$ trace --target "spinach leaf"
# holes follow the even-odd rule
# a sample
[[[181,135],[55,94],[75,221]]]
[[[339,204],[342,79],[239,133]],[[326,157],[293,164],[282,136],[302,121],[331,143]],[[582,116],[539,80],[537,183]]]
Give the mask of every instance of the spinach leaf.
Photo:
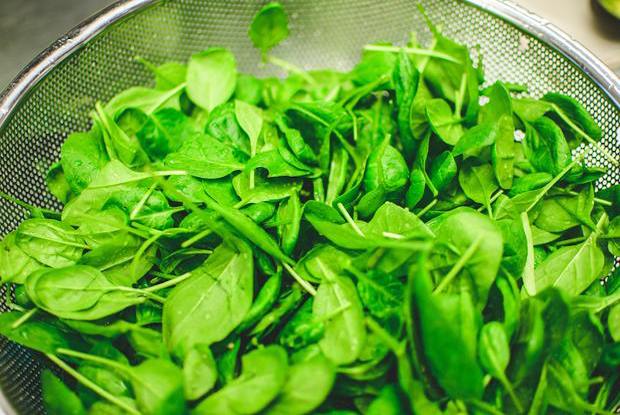
[[[362,306],[355,285],[348,277],[335,275],[326,270],[323,281],[318,288],[313,305],[313,314],[322,319],[326,319],[324,335],[319,344],[324,355],[337,365],[341,365],[353,362],[359,355],[364,345],[366,338],[366,332],[364,324]]]
[[[483,374],[477,359],[477,339],[479,319],[468,291],[452,294],[443,293],[437,294],[432,293],[433,286],[430,277],[424,267],[418,266],[413,277],[413,299],[415,306],[415,313],[419,316],[420,332],[424,354],[428,362],[431,372],[443,389],[453,397],[464,399],[478,399],[482,397],[483,391]],[[453,350],[459,350],[459,353],[452,353]],[[450,355],[450,359],[445,358]]]
[[[545,288],[551,286],[560,287],[572,296],[580,294],[584,291],[600,276],[605,264],[604,254],[597,244],[597,232],[593,232],[583,243],[572,246],[562,247],[548,256],[542,264],[537,268],[535,273],[536,283],[536,291],[539,292]]]
[[[561,120],[559,121],[565,130],[575,130],[575,126],[580,131],[572,131],[579,136],[576,143],[572,144],[573,149],[584,137],[582,136],[586,135],[592,140],[596,141],[600,140],[602,136],[602,132],[600,128],[589,113],[585,109],[582,104],[573,98],[559,93],[548,93],[542,99],[547,102],[551,103],[554,107],[554,111],[560,115]],[[566,120],[570,120],[573,125],[567,125]]]
[[[196,344],[212,344],[223,339],[241,323],[251,306],[253,293],[253,261],[249,249],[242,241],[237,241],[234,245],[222,244],[214,252],[200,267],[192,272],[192,277],[173,289],[164,305],[163,316],[163,330],[164,340],[170,351],[183,356]]]
[[[460,119],[454,116],[453,112],[447,102],[441,99],[432,99],[426,103],[426,115],[433,131],[442,141],[449,145],[455,146],[463,135],[463,130]]]
[[[561,129],[550,119],[546,117],[542,117],[530,124],[526,124],[526,133],[524,141],[524,153],[534,168],[542,172],[546,172],[554,176],[563,170],[571,162],[571,151]]]
[[[50,219],[29,219],[21,223],[15,234],[15,245],[23,252],[39,262],[48,266],[58,268],[74,264],[81,256],[83,251],[86,246],[75,233],[73,228],[62,222]]]
[[[448,151],[445,151],[434,159],[431,166],[430,177],[435,189],[440,192],[444,190],[453,180],[457,173],[457,166],[452,154]]]
[[[330,361],[320,354],[309,359],[293,365],[289,369],[288,376],[280,394],[270,406],[265,411],[266,414],[299,415],[310,413],[320,405],[327,397],[334,384],[336,374],[333,366]]]
[[[482,149],[495,143],[499,130],[499,124],[495,123],[489,122],[475,126],[464,133],[459,139],[452,150],[452,155],[455,157],[460,155],[464,155],[468,156],[475,155]]]
[[[237,77],[236,62],[233,54],[226,49],[220,48],[211,48],[202,52],[192,55],[189,61],[187,72],[187,92],[190,99],[200,107],[210,112],[219,105],[227,101],[234,94]]]
[[[436,267],[442,267],[448,264],[452,268],[457,261],[461,258],[462,268],[455,268],[458,272],[453,280],[444,277],[443,284],[449,284],[458,287],[469,286],[468,295],[480,309],[486,303],[489,290],[495,279],[501,262],[503,251],[502,240],[502,234],[493,222],[486,217],[468,208],[460,208],[440,216],[428,224],[441,245],[436,247],[432,254],[432,260]],[[457,228],[460,232],[454,232]],[[468,251],[471,255],[465,255]],[[463,263],[462,257],[466,259]]]
[[[272,48],[288,37],[289,33],[288,22],[288,17],[282,6],[278,3],[269,3],[261,8],[259,12],[254,17],[250,26],[249,32],[249,36],[255,47],[259,48],[265,54]]]
[[[416,95],[419,82],[419,73],[415,68],[409,57],[401,50],[398,55],[397,62],[394,68],[393,81],[395,88],[398,111],[397,119],[400,138],[407,159],[411,159],[413,155],[415,137],[411,127],[411,115],[414,99]]]
[[[198,399],[204,395],[215,386],[218,377],[217,366],[213,355],[209,347],[204,344],[196,344],[188,352],[183,362],[183,372],[185,393],[185,397],[189,400],[194,400]]]
[[[372,415],[397,415],[403,413],[405,410],[398,392],[398,390],[394,385],[388,384],[382,388],[378,396],[370,403],[367,414]]]
[[[102,139],[98,131],[94,129],[87,133],[74,133],[68,136],[61,148],[61,154],[60,163],[66,180],[72,192],[78,194],[89,184],[108,161],[108,156],[104,148]]]
[[[56,353],[56,349],[61,348],[69,348],[70,344],[68,336],[64,333],[57,326],[44,321],[30,320],[24,322],[20,324],[15,324],[23,320],[24,313],[15,311],[0,313],[0,334],[13,341],[21,345],[43,353]]]
[[[156,111],[147,118],[146,121],[139,131],[137,131],[136,136],[142,147],[151,159],[158,160],[163,159],[170,153],[178,151],[182,144],[196,134],[196,129],[190,119],[185,116],[182,112],[171,108],[164,108]]]
[[[509,345],[503,325],[497,322],[491,322],[484,325],[480,330],[479,351],[480,362],[483,368],[492,376],[500,381],[507,391],[517,409],[522,410],[521,404],[515,394],[514,389],[507,377],[505,373],[509,363],[510,355]]]
[[[498,189],[498,185],[494,173],[492,166],[488,164],[484,164],[478,165],[466,160],[463,165],[458,177],[458,181],[466,196],[475,202],[482,204],[490,211],[492,194]]]
[[[145,414],[154,415],[161,415],[173,413],[185,413],[186,409],[186,405],[183,395],[183,375],[181,370],[168,360],[156,359],[149,359],[137,366],[129,368],[129,376],[136,398],[138,406]]]
[[[177,152],[174,152],[167,155],[164,160],[165,165],[170,168],[184,170],[193,176],[206,179],[217,179],[229,175],[230,173],[244,169],[244,164],[247,160],[245,155],[209,136],[205,135],[196,134],[185,140]]]
[[[53,415],[85,415],[87,412],[78,396],[49,370],[44,370],[41,375],[41,383],[44,405],[48,414]]]
[[[224,387],[204,400],[195,408],[194,412],[199,415],[227,413],[232,414],[251,414],[258,413],[276,398],[285,385],[289,371],[286,351],[279,346],[272,345],[250,352],[242,357],[242,372],[240,376],[229,383]]]
[[[23,284],[28,276],[35,271],[46,266],[35,259],[22,250],[15,242],[16,236],[15,231],[6,236],[0,243],[0,275],[2,282],[11,282],[17,284]]]

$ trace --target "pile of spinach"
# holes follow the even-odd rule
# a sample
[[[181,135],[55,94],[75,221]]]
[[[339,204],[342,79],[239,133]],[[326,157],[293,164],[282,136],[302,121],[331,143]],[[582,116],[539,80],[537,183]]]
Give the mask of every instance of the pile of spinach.
[[[49,189],[65,206],[61,213],[28,206],[32,215],[0,243],[0,273],[12,311],[0,315],[0,333],[13,341],[40,352],[66,372],[65,382],[46,371],[42,374],[43,396],[49,414],[304,414],[609,413],[619,406],[620,346],[620,277],[608,277],[620,252],[619,186],[594,193],[594,184],[606,170],[584,164],[582,143],[618,164],[599,144],[603,132],[580,103],[569,97],[551,92],[539,99],[525,98],[525,87],[499,81],[486,86],[481,59],[473,63],[469,50],[432,28],[435,41],[425,49],[412,38],[404,48],[381,43],[365,46],[360,62],[348,73],[326,70],[304,71],[270,53],[290,33],[284,8],[272,2],[254,18],[248,34],[266,62],[289,72],[287,77],[260,79],[238,71],[231,51],[215,47],[193,55],[187,64],[142,62],[155,76],[154,87],[132,87],[93,109],[91,130],[69,135],[47,177]]]

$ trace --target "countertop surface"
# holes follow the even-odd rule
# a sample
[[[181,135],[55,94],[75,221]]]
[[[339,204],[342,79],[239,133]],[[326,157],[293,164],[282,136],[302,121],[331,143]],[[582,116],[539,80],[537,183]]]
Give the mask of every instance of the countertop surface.
[[[28,62],[55,40],[87,17],[108,5],[112,4],[114,0],[0,0],[0,90],[6,86]],[[591,50],[613,69],[620,73],[620,22],[611,18],[605,19],[591,0],[515,0],[515,2],[544,17],[564,30]]]

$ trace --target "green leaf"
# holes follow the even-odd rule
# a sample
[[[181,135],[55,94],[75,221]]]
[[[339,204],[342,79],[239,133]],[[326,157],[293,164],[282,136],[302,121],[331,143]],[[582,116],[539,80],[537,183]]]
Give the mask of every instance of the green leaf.
[[[55,354],[57,348],[70,348],[68,336],[64,333],[55,325],[42,321],[33,320],[31,319],[16,326],[15,325],[25,314],[21,312],[11,311],[0,314],[0,334],[6,337],[10,340],[21,345],[40,352]]]
[[[257,323],[260,319],[270,311],[276,302],[280,293],[282,285],[282,271],[278,270],[275,274],[271,275],[261,288],[253,302],[251,308],[245,316],[240,328],[242,330],[250,327]]]
[[[406,205],[409,209],[413,209],[422,200],[426,186],[426,180],[425,175],[420,169],[415,168],[411,170],[410,178],[409,179],[410,185],[406,193]]]
[[[503,325],[498,322],[489,322],[482,327],[480,331],[479,346],[479,356],[482,367],[493,377],[499,380],[506,389],[513,400],[516,407],[520,410],[523,410],[505,373],[510,360],[510,346]]]
[[[403,146],[405,156],[408,160],[412,158],[415,144],[414,142],[415,138],[411,125],[411,113],[419,82],[419,73],[413,65],[410,58],[401,50],[398,55],[397,62],[394,68],[393,79],[394,86],[398,111],[397,117],[400,140]]]
[[[498,188],[498,186],[492,166],[488,164],[475,165],[473,162],[465,161],[459,174],[458,179],[459,183],[465,194],[469,198],[475,202],[485,205],[490,210],[490,199],[492,195]]]
[[[16,236],[16,232],[10,232],[0,243],[0,278],[2,282],[11,282],[17,284],[23,284],[28,276],[35,271],[45,267],[45,265],[36,260],[21,249],[15,242]]]
[[[241,323],[251,306],[253,294],[253,263],[250,251],[241,241],[236,246],[220,245],[208,259],[197,269],[192,272],[192,277],[174,288],[168,297],[163,309],[163,330],[164,340],[170,351],[182,356],[196,344],[210,345],[225,338],[229,334]]]
[[[86,411],[78,396],[49,370],[44,370],[41,375],[41,382],[43,401],[46,410],[49,415],[86,415]]]
[[[186,400],[194,400],[198,399],[204,395],[215,386],[218,377],[217,366],[209,346],[202,344],[196,344],[188,352],[183,362],[183,370],[185,393]]]
[[[423,266],[419,266],[413,277],[413,298],[416,313],[419,317],[420,333],[424,354],[428,362],[431,372],[445,391],[452,397],[458,399],[481,399],[483,392],[483,374],[477,359],[477,338],[479,317],[474,308],[471,297],[467,291],[451,294],[444,293],[432,294],[433,285],[427,272]],[[452,353],[457,349],[459,353]],[[450,359],[445,358],[450,355]]]
[[[195,408],[194,413],[198,415],[241,414],[251,414],[258,413],[273,401],[285,385],[289,371],[286,351],[279,346],[273,345],[257,349],[243,356],[242,361],[242,372],[240,376],[229,383],[224,387],[204,400]]]
[[[263,122],[262,111],[258,108],[250,104],[248,104],[242,101],[236,100],[235,103],[235,114],[237,121],[241,127],[248,136],[250,141],[250,150],[251,156],[256,155],[259,137],[261,133]]]
[[[104,148],[102,139],[99,133],[95,129],[87,133],[74,133],[68,136],[61,148],[61,156],[60,163],[66,180],[69,185],[72,192],[78,194],[87,187],[109,160]]]
[[[310,413],[320,405],[327,397],[331,390],[336,378],[336,373],[330,361],[326,359],[323,355],[318,354],[310,359],[296,364],[290,367],[287,379],[280,393],[276,399],[265,411],[266,414],[273,415],[301,415]]]
[[[544,115],[552,110],[550,103],[540,100],[525,98],[514,99],[513,97],[512,102],[513,111],[522,121],[530,123],[535,121],[544,116]]]
[[[288,37],[289,33],[287,14],[281,4],[273,2],[263,6],[258,13],[254,17],[250,26],[248,34],[255,47],[265,53]]]
[[[288,255],[292,254],[298,240],[300,229],[300,224],[302,216],[302,206],[297,192],[293,192],[289,198],[281,202],[277,212],[277,221],[283,224],[278,227],[278,233],[280,240],[280,244],[284,253]]]
[[[135,134],[145,152],[154,160],[164,159],[170,153],[176,152],[186,140],[191,139],[197,132],[192,122],[181,112],[171,108],[165,108],[156,111],[148,117],[141,129]]]
[[[457,172],[457,166],[452,154],[447,150],[439,155],[432,161],[430,175],[431,180],[437,191],[441,192],[449,185],[456,176]]]
[[[220,48],[211,48],[202,52],[192,55],[188,64],[187,77],[187,92],[190,99],[200,107],[210,112],[217,106],[226,102],[231,97],[235,90],[237,76],[236,63],[234,56],[231,52],[226,49]]]
[[[179,85],[172,89],[161,90],[142,87],[133,87],[126,90],[113,97],[104,108],[105,112],[115,120],[117,116],[129,108],[133,108],[149,114],[160,108],[169,108],[180,109],[180,102],[179,98],[183,89],[182,85]]]
[[[395,275],[372,269],[365,274],[359,273],[354,274],[358,277],[357,287],[361,300],[365,307],[375,316],[379,318],[385,317],[401,307],[403,299],[404,285]]]
[[[227,222],[254,244],[275,258],[283,262],[292,263],[291,259],[284,253],[270,235],[257,224],[253,220],[243,213],[233,208],[229,208],[221,205],[209,197],[206,201],[208,207],[219,214]]]
[[[526,134],[523,147],[524,153],[534,168],[542,172],[546,172],[554,176],[561,172],[571,161],[571,152],[567,142],[561,129],[550,119],[546,117],[542,117],[530,124],[526,124]]]
[[[174,169],[184,170],[193,176],[206,179],[215,179],[224,177],[235,171],[244,170],[246,159],[245,155],[209,136],[205,135],[196,134],[187,139],[182,145],[177,152],[171,153],[165,157],[164,162],[167,167]]]
[[[574,296],[580,294],[588,288],[596,279],[600,277],[605,263],[604,254],[597,244],[597,233],[593,232],[583,243],[577,245],[564,247],[560,248],[548,256],[542,264],[536,268],[535,276],[536,278],[536,291],[539,292],[545,288],[552,286],[562,288],[569,294]]]
[[[514,140],[514,126],[512,116],[504,114],[500,117],[497,122],[498,123],[496,140],[492,148],[492,163],[497,180],[500,186],[504,189],[510,189],[512,186],[514,170],[514,160],[516,156],[516,150]]]
[[[444,276],[465,252],[472,247],[476,248],[469,259],[464,265],[457,278],[452,284],[455,288],[468,286],[469,295],[480,310],[486,304],[489,291],[497,275],[503,253],[502,234],[495,224],[487,217],[469,208],[462,207],[440,216],[428,223],[440,244],[434,250],[431,257],[434,265],[446,271],[439,275]]]
[[[490,122],[475,126],[464,133],[457,142],[452,151],[452,155],[455,157],[461,155],[467,155],[465,156],[475,155],[480,150],[495,143],[499,131],[498,124]]]
[[[461,125],[461,120],[454,115],[452,110],[446,101],[439,99],[432,99],[426,103],[426,114],[434,133],[445,143],[453,146],[457,144],[463,134],[463,129]]]
[[[398,390],[394,385],[388,384],[382,388],[379,394],[370,404],[368,408],[367,415],[399,415],[405,412],[405,410],[399,395]]]
[[[131,384],[135,394],[139,409],[146,415],[163,415],[175,413],[181,414],[186,412],[186,404],[183,395],[183,373],[179,368],[169,361],[160,359],[149,359],[137,366],[131,367],[129,371]]]
[[[72,265],[81,257],[83,250],[85,246],[82,241],[75,233],[74,229],[62,222],[50,219],[30,219],[21,223],[15,234],[15,245],[25,253],[39,262],[48,266],[57,268]]]
[[[566,118],[572,121],[572,123],[580,129],[592,139],[598,142],[602,137],[602,131],[596,122],[580,102],[573,98],[559,93],[547,93],[542,99],[547,102],[549,102],[555,106],[554,110],[560,113]],[[565,120],[559,121],[565,130],[574,130],[571,126],[566,125]],[[583,137],[579,136],[578,142],[580,142]]]
[[[620,304],[616,304],[615,306],[611,308],[608,315],[607,322],[609,329],[610,334],[612,338],[615,342],[620,342]]]
[[[110,316],[128,307],[144,302],[146,298],[137,290],[126,290],[109,282],[101,271],[87,265],[75,265],[69,267],[54,269],[45,269],[37,271],[29,276],[25,284],[26,291],[30,299],[40,308],[61,318],[76,320],[95,320]]]
[[[363,318],[364,314],[361,303],[354,284],[348,277],[333,275],[327,272],[317,291],[313,306],[313,314],[319,318],[326,319],[324,337],[319,343],[323,354],[337,365],[343,365],[355,361],[362,349],[366,340],[366,332]]]

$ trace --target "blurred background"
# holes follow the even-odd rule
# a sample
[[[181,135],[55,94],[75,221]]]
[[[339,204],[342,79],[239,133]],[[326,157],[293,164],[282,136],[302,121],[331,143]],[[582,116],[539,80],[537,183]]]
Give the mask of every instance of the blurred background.
[[[44,49],[56,39],[90,15],[113,3],[115,0],[0,0],[0,91],[4,89],[17,74],[36,54]],[[568,33],[587,47],[620,75],[620,21],[606,14],[598,4],[598,0],[512,0],[533,12],[544,17]],[[600,0],[612,2],[617,0]]]

